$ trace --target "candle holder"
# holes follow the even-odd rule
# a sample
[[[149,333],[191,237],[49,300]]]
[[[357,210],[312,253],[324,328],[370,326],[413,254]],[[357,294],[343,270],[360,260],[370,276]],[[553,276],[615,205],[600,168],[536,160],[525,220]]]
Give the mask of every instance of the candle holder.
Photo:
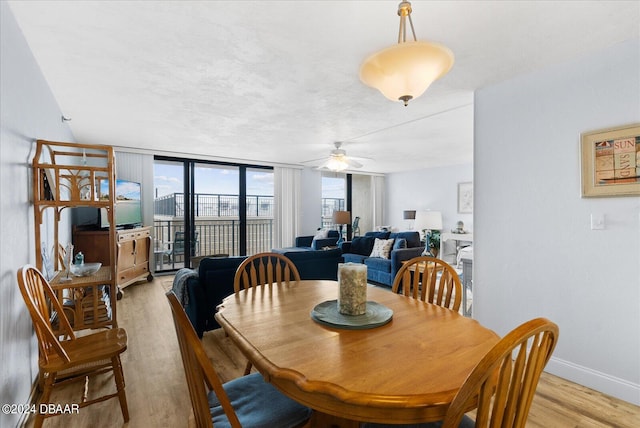
[[[338,263],[339,296],[337,302],[339,313],[346,315],[362,315],[366,313],[367,291],[367,266],[363,264],[349,263]]]

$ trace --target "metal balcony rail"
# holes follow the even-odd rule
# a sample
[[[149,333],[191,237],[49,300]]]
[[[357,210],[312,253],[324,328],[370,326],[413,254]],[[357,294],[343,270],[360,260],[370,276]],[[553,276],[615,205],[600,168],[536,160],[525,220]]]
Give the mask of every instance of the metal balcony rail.
[[[239,217],[239,195],[227,194],[211,194],[195,193],[194,213],[196,217]],[[155,215],[178,217],[184,216],[184,193],[174,193],[154,199],[154,211]],[[274,197],[261,195],[246,195],[246,215],[249,217],[273,217]]]

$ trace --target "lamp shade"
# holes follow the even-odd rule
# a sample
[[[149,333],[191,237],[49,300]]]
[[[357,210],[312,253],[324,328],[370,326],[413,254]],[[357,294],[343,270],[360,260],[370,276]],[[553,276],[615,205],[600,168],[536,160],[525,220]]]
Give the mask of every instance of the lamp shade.
[[[403,211],[403,219],[408,220],[414,220],[416,216],[416,211],[414,210],[407,210]]]
[[[417,211],[416,213],[414,229],[418,230],[442,230],[442,216],[441,212],[435,211]]]
[[[342,225],[349,224],[351,221],[351,215],[349,211],[334,211],[333,214],[333,223],[338,225]]]
[[[360,78],[363,83],[378,90],[387,98],[392,101],[405,100],[405,106],[408,99],[414,99],[422,95],[433,82],[447,73],[454,64],[454,56],[451,50],[439,43],[420,41],[407,41],[384,49],[372,55],[365,60],[360,69]]]

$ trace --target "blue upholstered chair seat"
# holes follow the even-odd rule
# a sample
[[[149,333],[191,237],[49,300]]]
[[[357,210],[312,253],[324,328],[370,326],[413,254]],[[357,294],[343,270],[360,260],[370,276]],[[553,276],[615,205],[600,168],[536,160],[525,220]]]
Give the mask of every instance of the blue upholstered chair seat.
[[[223,386],[243,428],[290,428],[299,426],[309,418],[311,413],[310,409],[283,395],[272,385],[265,382],[259,373],[255,373],[226,382]],[[231,426],[223,409],[214,393],[210,392],[208,396],[211,410],[213,424],[215,428],[229,427]],[[266,413],[263,409],[269,409],[269,415],[272,419],[265,419]]]

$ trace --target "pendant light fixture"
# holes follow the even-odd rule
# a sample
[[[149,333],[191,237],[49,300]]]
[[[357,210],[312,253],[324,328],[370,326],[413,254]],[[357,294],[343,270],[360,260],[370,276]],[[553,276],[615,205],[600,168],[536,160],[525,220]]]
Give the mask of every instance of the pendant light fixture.
[[[400,25],[397,44],[375,53],[365,60],[360,69],[360,78],[363,83],[379,90],[384,96],[393,101],[401,100],[406,107],[409,101],[422,95],[433,82],[447,73],[451,68],[454,62],[454,56],[450,49],[438,43],[422,41],[417,41],[411,17],[412,8],[410,2],[404,1],[398,5],[398,14],[400,18]],[[406,41],[406,25],[407,17],[409,22],[413,36],[413,41]]]

